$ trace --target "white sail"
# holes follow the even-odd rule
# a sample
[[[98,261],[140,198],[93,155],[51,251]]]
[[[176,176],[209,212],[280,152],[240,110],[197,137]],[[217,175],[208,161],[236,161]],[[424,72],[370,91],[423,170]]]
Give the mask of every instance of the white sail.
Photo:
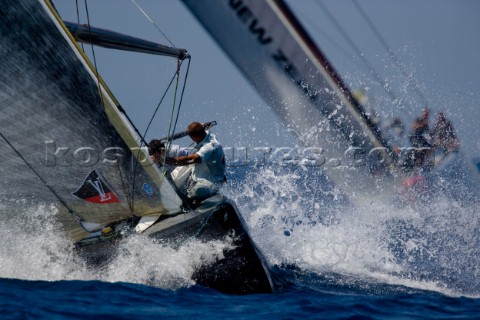
[[[391,179],[381,181],[371,173],[391,163],[389,149],[379,130],[370,120],[320,50],[310,38],[292,14],[284,2],[279,0],[251,0],[233,1],[217,0],[207,1],[183,0],[183,2],[238,67],[271,107],[282,119],[285,124],[308,146],[312,147],[310,157],[318,160],[316,164],[345,191],[353,195],[364,192],[376,193],[380,184],[383,190],[386,182],[390,187]]]
[[[316,160],[316,165],[331,178],[340,189],[349,195],[351,200],[360,205],[380,199],[389,198],[401,190],[405,175],[404,170],[377,126],[369,118],[317,45],[310,37],[283,0],[182,0],[185,5],[206,29],[275,112],[279,115],[286,126],[295,133],[304,144],[311,147],[303,156]],[[445,164],[428,173],[432,189],[464,198],[478,198],[480,179],[479,171],[463,158],[463,152],[456,152],[450,158],[454,159],[451,165]],[[449,181],[446,189],[444,181]]]

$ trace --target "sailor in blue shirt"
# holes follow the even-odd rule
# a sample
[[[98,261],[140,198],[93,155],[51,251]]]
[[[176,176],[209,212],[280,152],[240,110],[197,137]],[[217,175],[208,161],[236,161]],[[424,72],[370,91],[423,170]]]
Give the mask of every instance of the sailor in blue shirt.
[[[187,132],[191,139],[197,143],[194,154],[166,159],[166,163],[179,166],[186,165],[195,164],[191,175],[187,183],[187,198],[194,200],[203,200],[218,192],[222,183],[226,181],[225,174],[225,156],[222,147],[213,134],[207,132],[202,123],[194,122],[187,127]]]

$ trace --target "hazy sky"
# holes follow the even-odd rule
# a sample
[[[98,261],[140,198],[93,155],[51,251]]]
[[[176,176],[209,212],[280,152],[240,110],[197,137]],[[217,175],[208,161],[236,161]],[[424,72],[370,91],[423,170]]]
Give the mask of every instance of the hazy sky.
[[[366,87],[377,110],[387,117],[398,115],[409,121],[414,118],[424,105],[424,100],[415,93],[414,86],[425,96],[433,112],[446,110],[459,132],[465,151],[471,156],[480,154],[478,116],[480,108],[480,0],[357,0],[361,10],[350,0],[289,0],[290,6],[351,89]],[[192,121],[218,120],[219,124],[215,129],[219,139],[226,146],[294,146],[296,140],[285,131],[281,123],[232,63],[179,0],[136,0],[175,45],[187,49],[193,57],[179,123],[181,129]],[[175,70],[176,59],[95,48],[97,66],[113,92],[139,128],[143,131]],[[88,2],[90,24],[162,43],[168,44],[164,37],[145,17],[130,0],[96,0]],[[166,132],[172,104],[170,100],[162,105],[160,114],[146,138],[161,136]],[[77,21],[75,0],[53,0],[64,20]],[[395,106],[390,97],[375,80],[366,62],[373,67],[375,73],[389,86],[392,94],[401,101]],[[376,30],[387,43],[402,66],[395,64],[366,20],[375,26]],[[80,4],[80,21],[86,23],[84,0],[77,0]],[[85,49],[91,57],[91,48]]]

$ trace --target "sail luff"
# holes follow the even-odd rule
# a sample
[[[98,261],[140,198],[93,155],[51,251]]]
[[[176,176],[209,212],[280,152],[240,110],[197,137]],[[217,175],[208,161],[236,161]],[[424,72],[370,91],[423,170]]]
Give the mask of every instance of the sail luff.
[[[313,64],[316,64],[318,70],[323,73],[325,78],[330,82],[330,86],[336,90],[338,96],[341,97],[345,105],[349,108],[352,115],[356,118],[359,123],[365,123],[368,128],[365,132],[376,147],[384,148],[389,151],[392,150],[386,140],[382,135],[380,128],[375,124],[371,120],[366,114],[364,109],[354,97],[351,91],[338,74],[338,73],[319,48],[294,15],[284,0],[269,0],[272,4],[273,9],[284,23],[284,24],[290,31],[294,37],[299,39],[298,43],[309,56]],[[392,162],[389,158],[389,153],[384,153],[385,160]]]
[[[284,23],[285,27],[289,30],[294,37],[299,39],[298,44],[309,57],[319,72],[321,72],[330,85],[347,108],[352,116],[364,128],[363,133],[368,136],[374,147],[379,149],[383,158],[386,163],[392,163],[393,161],[390,156],[391,152],[391,148],[386,139],[382,136],[381,129],[375,124],[371,120],[366,114],[363,108],[353,95],[351,91],[338,74],[335,69],[315,43],[294,15],[284,0],[267,0],[271,3],[272,9]]]

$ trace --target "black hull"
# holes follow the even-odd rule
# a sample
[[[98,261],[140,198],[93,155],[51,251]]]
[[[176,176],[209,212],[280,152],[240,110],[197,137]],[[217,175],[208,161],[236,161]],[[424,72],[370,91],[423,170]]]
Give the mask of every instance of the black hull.
[[[220,239],[224,238],[226,234],[234,234],[235,238],[234,243],[235,249],[224,252],[224,258],[211,265],[205,266],[195,272],[194,279],[198,284],[208,287],[216,289],[222,292],[236,294],[263,293],[271,293],[273,290],[271,280],[265,262],[246,231],[246,227],[242,219],[238,214],[233,205],[229,203],[223,203],[209,218],[202,232],[198,237],[205,240]]]
[[[246,230],[246,225],[233,203],[225,201],[214,208],[203,213],[195,218],[176,224],[168,228],[150,234],[150,236],[160,239],[178,242],[194,237],[204,241],[223,240],[228,236],[232,236],[234,249],[224,250],[222,259],[218,260],[214,264],[205,265],[195,271],[193,278],[199,285],[215,289],[224,293],[235,294],[270,293],[274,290],[268,269],[264,260]],[[151,229],[156,229],[154,224]]]
[[[213,263],[203,265],[193,273],[193,280],[199,285],[217,290],[224,293],[235,294],[272,293],[274,289],[266,263],[247,232],[246,225],[233,203],[226,201],[222,201],[212,206],[200,207],[196,210],[175,216],[162,218],[144,232],[143,234],[174,246],[180,245],[185,241],[194,237],[202,241],[224,240],[228,237],[233,238],[233,249],[225,249],[222,258]],[[92,239],[92,241],[81,242],[77,244],[77,250],[93,268],[103,268],[116,255],[117,241],[123,237],[119,235],[104,239]],[[123,231],[127,227],[133,229],[133,222],[128,226],[123,226]]]

